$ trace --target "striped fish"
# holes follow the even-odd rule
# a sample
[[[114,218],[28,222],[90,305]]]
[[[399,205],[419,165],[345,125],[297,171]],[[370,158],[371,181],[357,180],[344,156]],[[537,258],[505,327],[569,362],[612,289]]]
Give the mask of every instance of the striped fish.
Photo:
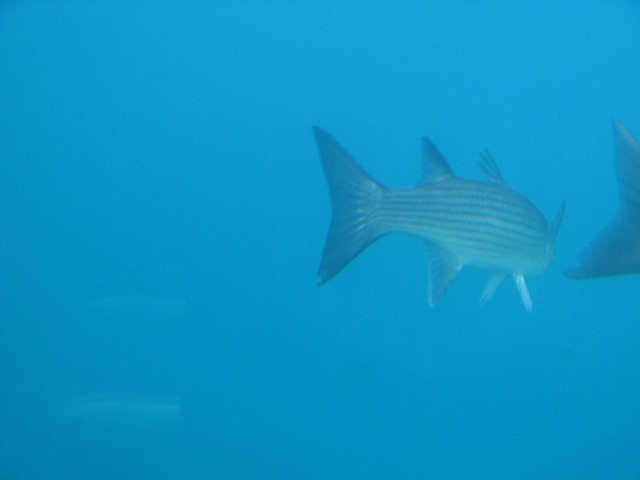
[[[398,232],[414,235],[424,240],[430,253],[428,302],[432,307],[440,300],[463,265],[491,272],[491,277],[480,298],[481,305],[489,300],[503,279],[509,275],[513,277],[526,310],[531,312],[532,304],[524,276],[541,274],[553,260],[555,239],[564,213],[564,203],[550,226],[541,213],[528,199],[507,187],[500,172],[487,150],[481,153],[480,165],[487,179],[483,182],[456,178],[447,162],[429,139],[423,137],[423,175],[416,187],[409,189],[391,189],[383,186],[370,177],[330,135],[318,127],[313,127],[332,201],[333,214],[318,275],[322,285],[330,280],[361,252],[379,238],[389,233]]]

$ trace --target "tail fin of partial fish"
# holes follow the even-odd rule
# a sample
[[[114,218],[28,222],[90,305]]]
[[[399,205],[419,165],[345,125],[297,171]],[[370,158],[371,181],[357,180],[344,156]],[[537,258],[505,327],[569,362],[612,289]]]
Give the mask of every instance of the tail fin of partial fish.
[[[333,214],[324,249],[322,261],[318,273],[322,285],[338,273],[361,252],[386,232],[375,220],[384,187],[371,178],[330,135],[319,127],[313,127],[331,197]]]
[[[640,273],[640,143],[633,136],[621,123],[614,121],[614,129],[616,152],[616,166],[621,203],[618,212],[606,227],[594,238],[589,246],[578,258],[579,264],[566,270],[565,275],[570,278],[581,279]]]

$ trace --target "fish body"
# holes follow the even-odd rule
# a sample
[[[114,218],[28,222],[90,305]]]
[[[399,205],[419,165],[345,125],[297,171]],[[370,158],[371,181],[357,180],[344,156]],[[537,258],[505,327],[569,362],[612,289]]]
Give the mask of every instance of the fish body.
[[[614,120],[615,161],[620,198],[620,205],[614,217],[591,242],[584,252],[578,258],[578,265],[568,268],[565,272],[566,276],[573,279],[583,279],[614,276],[640,273],[640,144],[625,126]]]
[[[488,300],[505,277],[510,275],[514,278],[525,307],[529,312],[533,306],[523,277],[542,273],[553,260],[555,239],[564,211],[564,203],[553,222],[549,225],[542,214],[532,202],[506,185],[495,163],[487,151],[482,153],[480,165],[489,181],[484,182],[462,179],[455,176],[444,158],[429,139],[423,138],[423,175],[415,189],[393,189],[384,187],[369,176],[330,135],[316,126],[315,134],[332,199],[333,215],[318,275],[322,284],[331,279],[365,248],[380,237],[393,232],[410,234],[421,238],[426,244],[430,253],[429,266],[429,303],[434,306],[442,297],[463,265],[491,272],[492,276],[481,297],[482,304]]]

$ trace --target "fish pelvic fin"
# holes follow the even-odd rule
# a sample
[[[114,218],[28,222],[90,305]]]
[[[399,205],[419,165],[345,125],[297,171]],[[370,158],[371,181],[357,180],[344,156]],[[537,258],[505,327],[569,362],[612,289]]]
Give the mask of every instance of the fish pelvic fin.
[[[325,244],[322,260],[318,273],[320,284],[324,284],[336,275],[353,259],[376,240],[387,232],[376,219],[383,192],[385,188],[368,175],[346,151],[325,131],[318,127],[313,127],[325,175],[331,195],[332,211],[332,218]]]
[[[519,293],[525,309],[528,313],[532,313],[532,301],[525,282],[524,276],[520,274],[514,274],[514,278],[516,285],[517,289]]]

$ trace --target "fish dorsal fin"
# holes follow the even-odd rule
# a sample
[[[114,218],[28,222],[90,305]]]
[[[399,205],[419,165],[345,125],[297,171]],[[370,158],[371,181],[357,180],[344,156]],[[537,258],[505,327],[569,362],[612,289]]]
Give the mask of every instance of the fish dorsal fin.
[[[497,184],[506,185],[504,180],[498,167],[488,149],[484,149],[479,155],[480,156],[479,165],[486,179],[490,182]]]
[[[429,285],[428,300],[430,306],[434,306],[439,302],[446,292],[450,285],[456,277],[461,267],[443,251],[437,249],[427,243],[429,255],[428,276]]]
[[[547,239],[548,245],[552,245],[555,243],[555,239],[559,230],[563,217],[566,205],[567,204],[563,201],[561,206],[559,210],[551,223],[549,224],[547,232]]]
[[[430,139],[423,137],[423,173],[419,183],[419,185],[423,185],[431,183],[440,182],[455,178],[455,177],[447,162]]]
[[[620,123],[614,120],[615,148],[615,156],[618,180],[618,184],[623,207],[629,208],[637,215],[636,219],[640,217],[640,144],[626,128]]]

